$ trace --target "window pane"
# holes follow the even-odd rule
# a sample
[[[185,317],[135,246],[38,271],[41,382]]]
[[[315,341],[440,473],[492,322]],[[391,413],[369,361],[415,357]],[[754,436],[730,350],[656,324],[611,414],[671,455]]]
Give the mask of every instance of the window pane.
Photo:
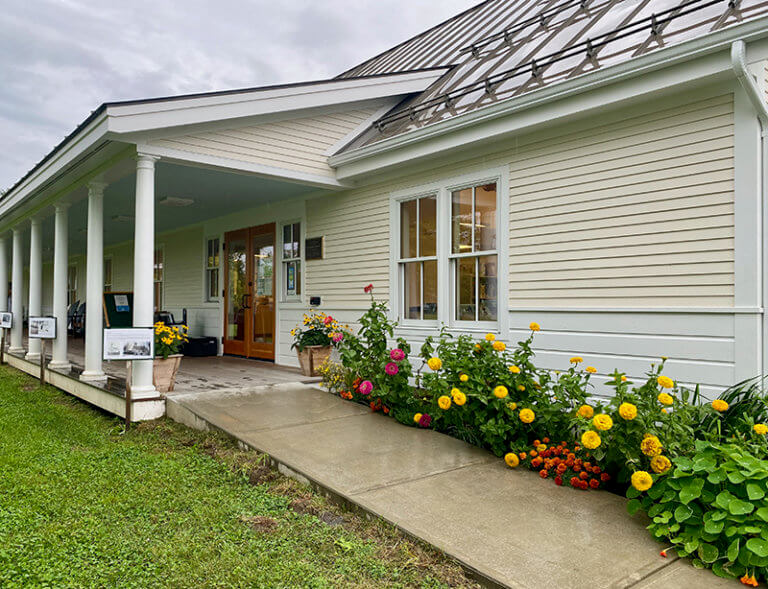
[[[476,187],[475,193],[475,251],[482,251],[495,250],[497,246],[496,241],[496,183]]]
[[[436,256],[437,230],[436,226],[437,218],[437,200],[435,196],[419,199],[419,240],[419,257]]]
[[[423,306],[424,308],[423,319],[430,320],[437,320],[437,304],[438,300],[437,295],[438,290],[437,281],[437,260],[423,262],[424,301]]]
[[[300,235],[301,235],[300,228],[300,223],[294,223],[293,226],[293,258],[301,258]]]
[[[296,274],[296,288],[295,295],[301,295],[301,264],[300,260],[295,262]]]
[[[218,269],[220,262],[220,241],[217,237],[216,239],[212,240],[213,244],[213,262],[212,266]]]
[[[417,240],[417,200],[409,200],[401,203],[400,207],[401,237],[401,247],[400,258],[411,258],[417,256],[416,240]]]
[[[219,286],[219,268],[216,268],[208,270],[208,300],[214,300],[218,298]]]
[[[163,280],[164,267],[163,262],[163,249],[156,249],[154,256],[154,278],[155,282]]]
[[[285,292],[286,296],[294,296],[300,293],[300,263],[297,261],[292,261],[285,264],[284,268],[285,270]]]
[[[452,210],[451,214],[452,234],[452,253],[466,253],[472,250],[472,188],[452,192]]]
[[[479,257],[479,294],[480,302],[478,312],[478,319],[482,321],[495,321],[498,315],[497,306],[497,286],[498,282],[497,275],[497,255]]]
[[[475,268],[476,258],[461,258],[456,261],[457,320],[475,320],[476,299],[475,296]]]
[[[407,319],[421,319],[421,288],[420,263],[415,262],[405,264],[404,280],[405,284],[404,299],[404,314]]]
[[[292,225],[285,225],[283,228],[283,259],[289,259],[293,258],[292,228]]]

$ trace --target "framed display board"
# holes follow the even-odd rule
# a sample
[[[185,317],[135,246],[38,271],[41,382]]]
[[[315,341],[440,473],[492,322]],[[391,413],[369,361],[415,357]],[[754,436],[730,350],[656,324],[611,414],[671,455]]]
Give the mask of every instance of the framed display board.
[[[148,328],[120,328],[104,329],[103,334],[103,360],[154,360],[154,328]]]
[[[13,324],[13,316],[11,312],[0,312],[0,329],[11,329]]]
[[[55,317],[49,317],[29,317],[28,324],[28,334],[30,339],[55,339],[57,326]]]
[[[133,327],[133,292],[107,292],[103,294],[104,324],[106,328],[129,328]]]

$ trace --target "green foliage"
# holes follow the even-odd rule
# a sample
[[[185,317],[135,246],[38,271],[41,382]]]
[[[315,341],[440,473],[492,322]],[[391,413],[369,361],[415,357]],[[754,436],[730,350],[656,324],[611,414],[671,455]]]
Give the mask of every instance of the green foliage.
[[[629,501],[627,508],[630,514],[643,510],[653,522],[647,527],[655,538],[672,544],[680,556],[693,558],[695,564],[710,568],[720,576],[737,578],[746,574],[765,579],[768,575],[768,497],[766,493],[768,478],[768,460],[756,457],[741,445],[730,443],[724,444],[698,440],[691,456],[673,459],[673,468],[667,475],[658,477],[651,489],[642,495],[632,487],[628,492]]]
[[[343,338],[348,330],[348,326],[341,326],[336,320],[324,313],[311,312],[303,316],[302,324],[291,330],[291,334],[295,339],[290,349],[296,349],[300,352],[310,346],[327,346],[336,344],[337,342],[334,337]]]
[[[163,322],[159,322],[154,325],[154,336],[155,356],[161,358],[166,359],[172,355],[179,354],[184,343],[188,341],[187,334],[188,331],[187,326],[166,326]]]

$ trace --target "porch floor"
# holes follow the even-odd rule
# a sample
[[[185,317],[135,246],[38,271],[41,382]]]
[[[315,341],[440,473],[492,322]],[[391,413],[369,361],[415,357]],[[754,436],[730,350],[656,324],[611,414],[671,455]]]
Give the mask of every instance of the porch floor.
[[[236,392],[180,393],[167,399],[167,416],[195,428],[217,427],[257,451],[268,454],[281,471],[390,522],[414,536],[432,544],[481,576],[488,585],[535,589],[539,587],[673,589],[693,587],[726,588],[738,585],[676,559],[671,550],[667,559],[658,555],[663,546],[652,539],[642,518],[627,515],[625,498],[603,491],[577,491],[542,480],[535,472],[509,470],[502,460],[481,449],[433,431],[404,426],[361,405],[348,402],[310,385],[285,384]]]

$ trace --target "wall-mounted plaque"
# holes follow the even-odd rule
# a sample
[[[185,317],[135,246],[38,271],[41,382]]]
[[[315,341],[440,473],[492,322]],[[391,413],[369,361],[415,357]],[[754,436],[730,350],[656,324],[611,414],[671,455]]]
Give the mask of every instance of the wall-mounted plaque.
[[[314,238],[307,238],[305,241],[305,260],[312,260],[323,259],[323,247],[324,237],[316,237]]]

